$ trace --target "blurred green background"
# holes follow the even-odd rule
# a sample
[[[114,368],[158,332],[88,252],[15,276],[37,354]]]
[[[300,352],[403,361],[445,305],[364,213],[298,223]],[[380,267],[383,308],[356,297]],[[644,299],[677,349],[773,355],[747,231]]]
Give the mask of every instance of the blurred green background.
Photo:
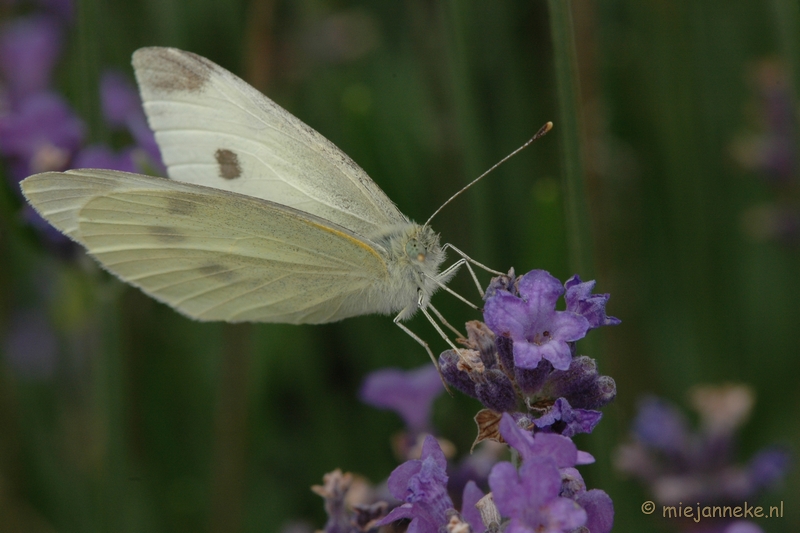
[[[496,270],[545,268],[563,280],[575,272],[598,281],[597,291],[612,293],[608,311],[624,324],[592,335],[601,341],[578,346],[617,381],[618,394],[595,433],[575,440],[599,461],[584,469],[589,486],[607,490],[616,504],[616,532],[671,531],[670,525],[639,512],[647,493],[612,471],[611,452],[626,437],[638,396],[651,391],[685,405],[686,390],[698,383],[744,382],[758,393],[753,416],[742,432],[741,459],[773,441],[794,447],[800,438],[800,326],[800,255],[792,226],[775,222],[798,205],[798,166],[781,182],[752,164],[770,133],[765,91],[782,90],[796,125],[800,62],[800,8],[795,0],[676,2],[625,0],[572,3],[579,89],[576,100],[564,103],[555,74],[566,59],[553,44],[548,4],[543,1],[474,2],[436,1],[82,0],[57,69],[57,87],[89,124],[91,140],[108,140],[98,104],[98,76],[108,66],[129,70],[130,53],[145,45],[174,46],[201,54],[238,74],[335,143],[362,166],[407,215],[420,222],[454,192],[525,141],[548,119],[557,123],[554,131],[499,169],[441,213],[433,224],[445,239]],[[428,361],[423,351],[384,316],[361,317],[326,326],[196,324],[105,274],[88,259],[59,260],[20,218],[21,200],[8,179],[3,181],[0,199],[0,335],[6,335],[19,313],[44,317],[57,334],[59,348],[50,372],[31,370],[5,359],[0,363],[0,530],[21,532],[168,531],[276,531],[295,518],[323,526],[322,500],[308,489],[336,466],[380,482],[396,465],[388,440],[402,425],[397,416],[360,404],[356,391],[367,372],[387,366],[414,368]],[[565,207],[566,178],[576,147],[581,154],[591,244],[584,243],[584,261],[570,254],[575,214]],[[474,437],[474,400],[443,395],[436,403],[437,428],[465,454]],[[794,469],[781,489],[763,497],[764,504],[785,501],[786,518],[758,523],[768,532],[800,531],[800,474]],[[462,304],[442,293],[435,303],[454,324],[478,317]],[[421,316],[408,325],[440,351],[445,347]],[[450,286],[476,300],[466,274]],[[571,110],[580,130],[561,128]],[[795,134],[789,153],[796,158],[800,139]]]

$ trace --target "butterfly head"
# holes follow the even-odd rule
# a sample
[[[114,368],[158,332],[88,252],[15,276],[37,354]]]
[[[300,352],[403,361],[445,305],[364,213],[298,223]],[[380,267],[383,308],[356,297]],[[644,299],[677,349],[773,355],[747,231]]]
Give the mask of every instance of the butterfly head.
[[[439,236],[428,226],[414,226],[412,230],[406,233],[407,238],[404,244],[404,252],[408,262],[424,272],[437,271],[444,257],[439,241]]]

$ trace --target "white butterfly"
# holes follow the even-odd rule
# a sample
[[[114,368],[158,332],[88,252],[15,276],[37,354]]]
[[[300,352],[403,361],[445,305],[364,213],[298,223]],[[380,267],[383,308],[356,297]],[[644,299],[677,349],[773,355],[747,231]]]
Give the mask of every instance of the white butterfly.
[[[21,185],[26,199],[52,225],[83,246],[110,272],[186,315],[199,320],[249,321],[293,323],[325,323],[367,313],[398,313],[394,321],[425,347],[425,343],[400,323],[420,309],[444,336],[426,309],[443,318],[430,304],[431,295],[446,283],[459,267],[471,260],[454,248],[463,258],[441,273],[439,269],[446,256],[437,234],[427,225],[416,224],[403,215],[361,168],[325,138],[233,74],[202,57],[175,48],[143,48],[133,54],[133,63],[145,110],[171,179],[106,170],[86,169],[43,173],[26,178]]]

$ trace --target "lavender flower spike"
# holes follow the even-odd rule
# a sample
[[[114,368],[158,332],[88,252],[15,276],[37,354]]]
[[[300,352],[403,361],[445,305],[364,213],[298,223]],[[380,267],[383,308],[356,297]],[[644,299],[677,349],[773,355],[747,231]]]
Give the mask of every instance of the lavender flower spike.
[[[394,497],[407,503],[392,510],[387,516],[375,523],[377,527],[402,519],[412,519],[407,530],[419,533],[438,533],[439,529],[448,522],[447,512],[454,507],[447,490],[446,458],[435,438],[428,435],[424,442],[420,459],[407,461],[396,468],[391,474],[387,483],[389,490]]]
[[[489,328],[498,336],[510,337],[513,341],[513,350],[514,362],[517,367],[527,369],[535,369],[543,358],[550,361],[555,369],[568,370],[572,356],[569,344],[583,337],[590,328],[590,323],[585,317],[570,311],[555,311],[556,300],[565,292],[559,281],[547,272],[542,270],[534,270],[521,277],[518,283],[520,298],[506,291],[499,290],[487,300],[484,309],[484,319]]]

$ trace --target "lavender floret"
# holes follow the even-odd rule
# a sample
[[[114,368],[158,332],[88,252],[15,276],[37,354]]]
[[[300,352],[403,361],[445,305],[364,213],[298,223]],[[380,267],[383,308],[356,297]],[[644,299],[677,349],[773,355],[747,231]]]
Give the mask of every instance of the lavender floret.
[[[576,341],[585,335],[590,326],[586,318],[575,313],[567,311],[555,311],[555,304],[565,291],[559,281],[547,272],[540,270],[534,270],[523,276],[518,283],[519,297],[499,289],[492,297],[488,298],[484,307],[484,319],[491,330],[498,336],[510,337],[514,342],[513,350],[514,362],[517,367],[532,369],[536,367],[543,358],[550,361],[555,368],[565,370],[570,367],[571,349],[568,343]]]

